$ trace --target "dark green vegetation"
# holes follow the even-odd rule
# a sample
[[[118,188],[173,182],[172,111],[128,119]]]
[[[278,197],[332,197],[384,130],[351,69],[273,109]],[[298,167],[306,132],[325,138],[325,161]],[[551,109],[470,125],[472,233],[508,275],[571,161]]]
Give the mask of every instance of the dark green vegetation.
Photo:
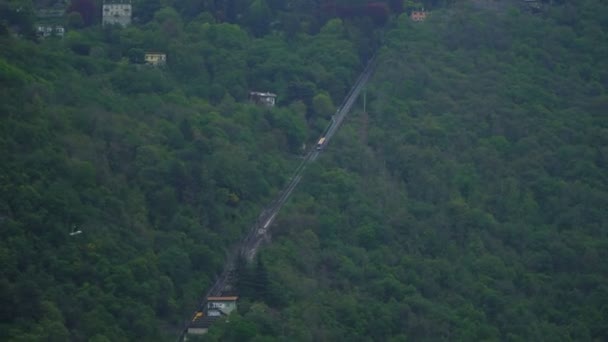
[[[558,6],[539,16],[514,11],[497,13],[463,8],[435,12],[424,25],[414,25],[401,17],[387,33],[376,76],[369,88],[371,103],[368,117],[359,114],[344,127],[315,167],[311,168],[276,226],[273,245],[260,254],[270,277],[268,287],[274,296],[266,297],[266,304],[241,302],[240,316],[213,328],[208,339],[243,341],[260,334],[256,341],[288,340],[341,341],[471,341],[490,340],[521,341],[605,341],[608,337],[608,93],[608,6],[598,1],[579,1],[574,5]],[[249,274],[254,292],[263,278]]]
[[[289,35],[280,30],[256,39],[250,27],[217,21],[208,11],[188,18],[172,7],[158,8],[145,23],[125,28],[91,26],[78,30],[70,26],[65,37],[36,40],[13,37],[9,31],[32,32],[33,18],[3,4],[3,30],[0,39],[0,275],[0,340],[144,341],[173,339],[221,268],[226,250],[242,237],[263,206],[270,201],[300,160],[303,145],[312,143],[335,110],[332,99],[342,99],[362,65],[356,37],[365,35],[360,28],[336,19],[306,32],[297,28]],[[248,90],[277,92],[279,107],[270,109],[247,103]],[[141,64],[145,50],[166,52],[168,63],[161,69]],[[73,230],[81,230],[83,234],[69,235]]]
[[[435,11],[425,24],[413,25],[404,16],[390,21],[378,72],[369,90],[370,114],[353,117],[306,176],[275,226],[274,242],[249,269],[241,265],[239,313],[212,328],[208,340],[513,340],[605,340],[608,336],[608,237],[608,148],[607,6],[599,0],[585,0],[557,6],[537,17],[516,11],[497,13],[454,8]],[[85,21],[74,13],[66,38],[31,42],[33,18],[0,4],[11,20],[0,21],[0,340],[84,341],[172,340],[175,326],[188,317],[222,265],[226,249],[241,237],[264,204],[268,203],[298,163],[302,144],[313,142],[350,85],[378,36],[371,18],[357,17],[327,21],[309,1],[162,1],[134,1],[139,22],[127,29],[100,28],[95,14]],[[280,105],[272,110],[245,103],[249,89],[278,92]],[[149,49],[168,53],[168,66],[158,69],[141,65],[143,53]],[[10,25],[22,27],[23,39],[9,37]],[[90,1],[75,1],[85,18]],[[74,226],[84,233],[69,236]]]

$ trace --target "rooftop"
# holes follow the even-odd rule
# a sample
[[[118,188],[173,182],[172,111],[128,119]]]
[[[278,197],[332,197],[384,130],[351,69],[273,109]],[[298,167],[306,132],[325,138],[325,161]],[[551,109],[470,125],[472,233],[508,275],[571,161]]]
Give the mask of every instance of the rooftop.
[[[207,301],[234,301],[238,300],[238,297],[236,296],[229,296],[225,297],[209,297],[208,296]]]
[[[259,96],[264,97],[277,97],[277,95],[273,93],[267,92],[261,92],[251,91],[250,94],[251,95]]]

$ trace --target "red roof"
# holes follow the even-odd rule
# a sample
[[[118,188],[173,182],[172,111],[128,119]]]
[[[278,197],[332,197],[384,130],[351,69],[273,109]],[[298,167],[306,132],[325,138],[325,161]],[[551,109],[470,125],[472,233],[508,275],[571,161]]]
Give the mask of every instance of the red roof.
[[[207,300],[210,301],[235,301],[239,298],[236,296],[230,296],[228,297],[208,297]]]

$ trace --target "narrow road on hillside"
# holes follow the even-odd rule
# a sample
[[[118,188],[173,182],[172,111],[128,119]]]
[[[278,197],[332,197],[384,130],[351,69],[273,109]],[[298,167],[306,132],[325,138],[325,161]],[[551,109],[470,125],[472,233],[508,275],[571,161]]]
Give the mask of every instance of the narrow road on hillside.
[[[247,236],[235,247],[229,253],[222,273],[205,295],[197,311],[202,310],[206,304],[206,298],[210,296],[219,296],[228,289],[231,283],[237,259],[240,254],[249,261],[253,259],[262,244],[269,237],[269,230],[277,215],[299,183],[307,166],[318,158],[339,128],[361,92],[369,80],[375,68],[376,57],[374,56],[368,62],[364,70],[360,75],[334,115],[330,123],[319,139],[324,138],[323,143],[312,147],[303,160],[294,172],[288,183],[278,195],[276,199],[267,206],[258,217],[256,221],[250,228]],[[179,337],[178,341],[182,341],[187,331],[187,325]]]

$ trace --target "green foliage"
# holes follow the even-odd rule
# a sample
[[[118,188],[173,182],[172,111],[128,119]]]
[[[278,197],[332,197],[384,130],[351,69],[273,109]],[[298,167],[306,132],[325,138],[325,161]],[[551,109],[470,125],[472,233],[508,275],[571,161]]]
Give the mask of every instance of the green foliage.
[[[312,143],[350,87],[362,64],[382,37],[384,42],[377,74],[369,90],[369,114],[351,117],[316,164],[309,167],[299,190],[273,228],[273,243],[252,266],[239,265],[237,286],[243,299],[238,312],[214,326],[204,340],[264,341],[285,340],[605,340],[608,271],[604,265],[607,219],[606,138],[606,22],[608,7],[600,1],[565,2],[536,16],[516,10],[492,12],[469,7],[437,8],[451,1],[419,1],[434,12],[424,24],[413,24],[405,15],[396,18],[384,36],[365,18],[323,21],[313,1],[254,1],[135,1],[135,24],[125,29],[88,26],[82,30],[75,16],[64,39],[34,43],[2,33],[0,55],[0,245],[0,332],[1,340],[39,340],[150,341],[171,339],[221,269],[226,249],[240,239],[264,205],[274,197],[300,159],[302,145]],[[0,7],[10,24],[31,32],[33,12],[25,1],[22,13],[12,3]],[[249,90],[272,91],[279,95],[275,109],[246,103]],[[144,52],[167,52],[167,66],[159,68],[142,65]],[[90,1],[80,2],[80,15],[89,14]]]
[[[326,118],[332,115],[335,111],[335,107],[332,102],[331,98],[326,94],[321,93],[314,96],[312,101],[313,103],[313,110],[317,116]]]
[[[377,71],[369,90],[368,115],[354,113],[315,164],[309,166],[298,191],[273,228],[273,244],[261,253],[271,282],[285,299],[262,317],[274,323],[275,332],[261,332],[268,323],[251,313],[264,299],[251,298],[240,308],[240,318],[256,325],[259,339],[271,336],[286,340],[470,341],[485,340],[605,340],[608,271],[604,262],[608,217],[608,182],[604,147],[606,142],[606,45],[605,4],[595,0],[554,6],[538,15],[522,12],[459,7],[434,11],[424,24],[413,23],[405,17],[397,18],[386,35]],[[219,325],[212,334],[217,341],[232,335],[231,330]],[[320,34],[339,34],[337,21],[331,21]]]
[[[34,7],[31,0],[15,0],[13,1],[2,1],[0,4],[0,18],[3,18],[0,22],[0,35],[7,35],[9,32],[9,28],[26,37],[32,39],[35,37],[34,24],[36,16]]]
[[[221,269],[226,249],[241,238],[261,209],[283,186],[289,172],[299,164],[303,146],[316,137],[306,118],[313,110],[313,96],[321,93],[341,98],[360,66],[354,47],[343,37],[297,33],[288,40],[281,32],[270,33],[277,10],[287,10],[275,1],[260,1],[235,8],[234,23],[216,22],[214,13],[191,2],[178,5],[170,2],[134,1],[136,21],[128,28],[94,26],[90,10],[91,1],[76,1],[64,39],[42,40],[37,43],[8,35],[0,36],[0,153],[3,158],[0,168],[0,340],[39,340],[150,341],[171,339]],[[261,298],[271,306],[283,303],[264,263],[252,270],[251,298]],[[269,336],[275,332],[258,312],[254,322],[236,320],[232,338],[239,340],[253,338],[258,330]],[[266,108],[246,102],[249,90],[272,91],[279,95],[279,106]],[[167,53],[167,66],[156,68],[144,64],[144,54],[150,50]],[[289,84],[304,83],[311,89],[310,94],[289,96]],[[339,54],[336,60],[326,57],[316,62],[312,71],[306,67],[312,54]],[[10,12],[25,27],[32,24],[5,4],[0,10]],[[333,101],[324,98],[317,108]]]
[[[84,27],[84,21],[81,14],[75,11],[70,13],[67,16],[67,24],[69,29],[78,29]]]

